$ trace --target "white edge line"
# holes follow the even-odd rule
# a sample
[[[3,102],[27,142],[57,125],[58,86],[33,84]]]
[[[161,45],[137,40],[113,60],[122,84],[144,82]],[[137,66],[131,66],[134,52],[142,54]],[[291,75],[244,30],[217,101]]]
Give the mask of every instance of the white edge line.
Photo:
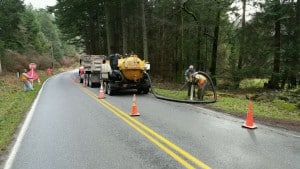
[[[19,133],[16,141],[6,162],[4,166],[4,169],[11,169],[12,166],[15,159],[17,153],[20,147],[22,141],[30,123],[32,118],[35,111],[36,106],[38,101],[39,101],[40,96],[45,84],[48,80],[48,78],[44,83],[38,94],[33,103],[30,109],[29,113],[28,113],[23,125],[22,126],[20,133]]]

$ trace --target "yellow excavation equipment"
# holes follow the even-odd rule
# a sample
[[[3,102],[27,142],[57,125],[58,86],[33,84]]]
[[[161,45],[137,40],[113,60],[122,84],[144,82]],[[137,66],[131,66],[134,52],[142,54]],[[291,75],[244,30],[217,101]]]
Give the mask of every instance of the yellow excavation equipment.
[[[106,69],[110,69],[109,73],[108,78],[103,80],[103,84],[106,94],[112,95],[117,92],[121,90],[128,89],[136,89],[138,93],[142,93],[146,94],[149,92],[150,86],[150,82],[147,75],[146,76],[146,72],[150,70],[150,64],[140,58],[136,55],[123,56],[118,54],[113,54],[115,55],[110,55],[105,62],[106,66],[106,67],[110,66],[111,67]]]

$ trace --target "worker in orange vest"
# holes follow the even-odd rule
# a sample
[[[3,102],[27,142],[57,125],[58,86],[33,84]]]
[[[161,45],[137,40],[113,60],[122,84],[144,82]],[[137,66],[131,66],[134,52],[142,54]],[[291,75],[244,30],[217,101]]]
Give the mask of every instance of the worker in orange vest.
[[[204,94],[205,89],[207,84],[207,79],[204,75],[200,74],[199,75],[196,71],[194,74],[195,80],[196,85],[198,89],[197,96],[198,99],[203,100]]]
[[[29,80],[33,78],[27,74],[27,69],[24,69],[24,72],[22,74],[21,79],[24,85],[24,91],[33,90],[33,87],[31,81]]]

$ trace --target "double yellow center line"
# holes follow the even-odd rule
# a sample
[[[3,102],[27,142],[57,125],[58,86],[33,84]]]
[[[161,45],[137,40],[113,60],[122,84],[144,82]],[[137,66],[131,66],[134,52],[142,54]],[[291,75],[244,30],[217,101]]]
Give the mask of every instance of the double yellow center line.
[[[145,125],[136,119],[130,116],[126,113],[110,103],[103,99],[98,99],[96,95],[88,89],[81,87],[82,90],[92,98],[103,105],[105,107],[126,123],[145,137],[156,145],[162,150],[168,154],[186,168],[192,169],[195,168],[199,167],[205,169],[210,169],[210,167],[176,145]]]

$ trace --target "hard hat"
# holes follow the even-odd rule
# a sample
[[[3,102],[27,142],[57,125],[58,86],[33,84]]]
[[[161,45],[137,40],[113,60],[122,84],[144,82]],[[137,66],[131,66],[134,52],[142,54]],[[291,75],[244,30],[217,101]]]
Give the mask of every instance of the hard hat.
[[[191,65],[190,64],[189,69],[193,69],[193,65]]]

